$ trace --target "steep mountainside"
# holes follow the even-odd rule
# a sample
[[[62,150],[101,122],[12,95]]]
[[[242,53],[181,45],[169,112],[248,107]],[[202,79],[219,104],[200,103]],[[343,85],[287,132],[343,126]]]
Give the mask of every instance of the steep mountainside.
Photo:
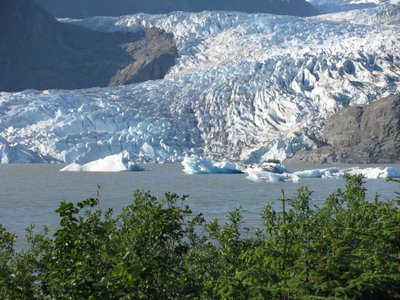
[[[399,4],[400,0],[333,0],[335,1],[329,0],[309,0],[310,3],[318,9],[322,13],[328,13],[344,11],[359,9],[366,8],[371,8],[375,7],[379,4],[385,3],[388,4]]]
[[[172,36],[159,29],[142,29],[136,32],[124,32],[105,33],[82,28],[77,26],[58,22],[36,3],[30,0],[2,0],[0,4],[0,35],[2,39],[0,46],[0,91],[17,91],[25,89],[49,89],[54,88],[73,89],[100,86],[119,85],[151,79],[161,79],[174,62],[176,54],[176,47]]]
[[[343,109],[329,119],[323,132],[323,136],[328,145],[313,151],[299,151],[289,162],[326,163],[381,163],[400,162],[400,95],[385,98],[366,106],[355,106]]]
[[[319,146],[326,120],[344,107],[370,104],[383,97],[400,94],[400,6],[383,4],[370,9],[306,18],[225,12],[186,13],[180,12],[164,15],[150,15],[142,14],[120,17],[95,17],[83,20],[63,20],[69,23],[103,31],[125,30],[135,32],[144,27],[154,27],[175,35],[178,51],[177,63],[169,70],[164,79],[119,87],[102,88],[74,91],[27,91],[19,93],[0,93],[0,157],[3,162],[32,161],[55,161],[70,162],[77,160],[83,163],[127,150],[136,161],[176,162],[191,154],[251,162],[289,158],[302,149],[313,149]]]
[[[252,13],[268,13],[301,16],[308,16],[317,14],[318,12],[311,4],[304,0],[208,0],[36,0],[54,15],[58,17],[65,17],[82,18],[92,16],[117,16],[138,13],[167,13],[175,11],[179,11],[198,12],[206,10],[214,10],[237,11]]]

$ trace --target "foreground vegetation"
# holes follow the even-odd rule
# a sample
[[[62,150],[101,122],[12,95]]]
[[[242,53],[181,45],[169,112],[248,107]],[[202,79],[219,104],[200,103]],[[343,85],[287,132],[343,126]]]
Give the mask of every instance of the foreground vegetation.
[[[252,234],[245,234],[240,208],[231,212],[226,223],[221,225],[216,221],[206,223],[202,215],[193,216],[190,210],[185,204],[186,197],[181,198],[174,194],[167,194],[161,201],[146,193],[135,192],[133,203],[115,217],[110,210],[104,213],[98,210],[98,199],[89,199],[76,204],[62,202],[57,212],[60,216],[60,226],[51,235],[47,229],[41,234],[33,233],[33,228],[29,228],[27,237],[28,247],[23,250],[14,250],[15,236],[0,226],[0,299],[7,299],[197,299],[400,299],[400,220],[399,199],[366,201],[366,193],[361,177],[348,177],[345,190],[338,190],[327,199],[323,207],[312,207],[311,192],[304,186],[290,199],[284,197],[280,200],[281,210],[276,210],[268,203],[262,212],[263,228],[252,229]]]

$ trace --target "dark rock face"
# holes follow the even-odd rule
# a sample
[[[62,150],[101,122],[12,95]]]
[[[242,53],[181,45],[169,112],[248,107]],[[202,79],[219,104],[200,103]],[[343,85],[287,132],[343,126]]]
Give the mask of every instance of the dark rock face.
[[[299,16],[309,16],[318,14],[318,10],[305,0],[208,0],[36,0],[54,15],[58,17],[64,17],[83,18],[91,16],[117,16],[137,13],[141,12],[146,13],[168,13],[174,11],[181,11],[198,12],[206,10],[214,10],[237,11],[252,13],[268,13]]]
[[[326,138],[328,143],[335,146],[340,148],[356,146],[361,142],[361,132],[360,125],[362,116],[364,112],[364,108],[360,106],[356,106],[354,107],[350,107],[341,111],[340,113],[332,117],[327,123],[324,130],[324,135]]]
[[[53,17],[37,4],[30,0],[2,0],[0,4],[0,34],[2,38],[0,45],[0,91],[18,91],[26,89],[75,89],[99,86],[120,85],[147,80],[163,78],[169,67],[173,65],[177,54],[176,46],[172,36],[158,29],[151,29],[135,33],[106,33],[89,30],[74,25],[59,23]]]
[[[307,163],[396,163],[400,162],[400,95],[394,95],[375,102],[367,106],[361,106],[345,108],[329,119],[323,133],[325,139],[328,145],[312,151],[300,151],[287,162],[294,163],[302,162]]]
[[[150,28],[145,31],[145,35],[139,41],[132,43],[127,43],[121,46],[133,59],[133,62],[125,67],[120,69],[111,79],[109,83],[112,85],[118,85],[129,84],[131,83],[163,78],[166,73],[171,66],[174,65],[177,52],[175,44],[174,44],[171,36],[160,30],[155,28]]]

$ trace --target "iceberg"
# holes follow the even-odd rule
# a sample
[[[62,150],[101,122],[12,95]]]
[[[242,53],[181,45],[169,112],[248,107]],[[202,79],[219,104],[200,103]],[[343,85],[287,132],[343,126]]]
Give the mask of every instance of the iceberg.
[[[332,167],[332,168],[321,169],[317,169],[298,171],[293,173],[292,176],[296,176],[299,178],[331,178],[340,173],[340,169],[336,167]]]
[[[302,179],[311,178],[330,179],[335,179],[342,178],[346,175],[355,175],[360,174],[366,179],[384,179],[388,177],[396,178],[400,178],[400,168],[390,167],[374,167],[362,168],[358,167],[346,168],[335,167],[304,170],[291,172],[283,165],[278,161],[270,161],[259,164],[253,164],[247,165],[243,163],[236,163],[226,160],[218,162],[211,159],[197,156],[185,157],[182,162],[183,172],[193,175],[194,174],[236,174],[245,173],[247,179],[258,182],[293,182],[297,183]]]
[[[256,181],[261,181],[276,182],[290,179],[290,175],[289,172],[285,166],[277,162],[267,162],[259,165],[254,164],[246,166],[245,164],[232,162],[228,160],[217,162],[212,160],[212,159],[194,156],[196,157],[185,157],[182,163],[183,167],[183,172],[193,175],[194,174],[239,174],[244,173],[248,175],[248,179]]]
[[[247,179],[258,182],[262,181],[266,182],[270,182],[291,181],[291,175],[287,168],[283,165],[277,162],[268,162],[261,164],[254,164],[249,166],[244,170],[247,175]]]
[[[211,159],[198,157],[185,157],[182,163],[184,168],[183,170],[185,173],[193,175],[194,174],[239,174],[243,173],[243,166],[229,161],[215,162]]]
[[[263,170],[261,169],[247,169],[246,172],[247,176],[246,178],[253,181],[260,182],[272,182],[274,183],[284,181],[292,181],[292,175],[288,173],[283,173],[281,174]]]
[[[335,179],[343,178],[346,174],[353,175],[361,174],[366,179],[384,179],[388,177],[396,178],[400,178],[400,168],[388,167],[376,167],[364,168],[356,167],[343,169],[336,167],[298,171],[292,173],[288,172],[284,172],[279,174],[272,172],[260,167],[254,167],[252,168],[247,168],[245,172],[248,175],[246,179],[259,182],[276,182],[285,181],[298,183],[302,179],[308,178]]]
[[[395,178],[400,178],[400,168],[388,167],[382,168],[384,167],[377,167],[373,168],[373,167],[363,169],[358,167],[352,167],[354,168],[350,168],[342,170],[339,174],[341,177],[345,174],[353,175],[360,174],[365,178],[368,179],[384,179],[388,177]]]
[[[270,160],[269,161],[259,164],[252,164],[246,167],[245,172],[247,173],[253,171],[258,171],[262,172],[262,171],[279,174],[290,173],[290,171],[283,165],[278,161],[274,161]]]
[[[130,160],[129,152],[125,151],[118,154],[105,157],[105,158],[100,159],[84,164],[80,164],[75,162],[67,166],[59,171],[73,171],[77,172],[81,171],[88,172],[109,172],[132,171],[140,171],[144,170],[143,168],[131,161]]]

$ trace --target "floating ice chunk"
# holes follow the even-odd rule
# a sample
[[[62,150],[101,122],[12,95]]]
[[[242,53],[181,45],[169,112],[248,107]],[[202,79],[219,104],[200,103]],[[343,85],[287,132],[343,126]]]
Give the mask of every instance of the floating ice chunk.
[[[288,181],[292,180],[290,173],[285,166],[279,163],[269,162],[258,165],[252,165],[246,168],[245,172],[248,176],[247,175],[247,179],[258,182],[273,182]]]
[[[60,170],[61,171],[76,171],[97,172],[109,172],[132,171],[141,171],[144,169],[130,160],[130,156],[127,151],[123,151],[123,152],[90,162],[86,164],[81,165],[81,164],[75,162],[71,164]]]
[[[333,177],[339,173],[340,169],[336,167],[332,167],[332,168],[321,169],[317,169],[298,171],[293,173],[293,176],[297,176],[299,178],[329,178]]]
[[[246,167],[248,168],[245,169],[245,173],[247,173],[251,171],[260,172],[267,172],[279,174],[288,173],[290,173],[290,171],[283,165],[277,162],[278,163],[270,162],[265,162],[267,163],[257,164],[252,164]]]
[[[281,173],[283,174],[275,173],[271,172],[260,169],[253,169],[250,168],[246,169],[247,176],[247,179],[258,182],[275,182],[288,181],[292,180],[291,175],[292,174],[286,173]]]
[[[386,176],[384,177],[400,178],[400,169],[398,168],[390,167],[386,167],[384,170]],[[397,4],[400,4],[398,1]]]
[[[293,173],[292,178],[293,183],[299,183],[300,181],[300,177],[298,175],[294,174]]]
[[[298,182],[302,178],[343,178],[346,174],[350,175],[354,175],[361,174],[364,178],[369,179],[383,179],[389,177],[396,178],[400,178],[400,169],[392,167],[373,167],[365,168],[355,167],[342,169],[337,167],[331,167],[333,168],[318,169],[299,171],[295,172],[291,175],[293,182]]]
[[[248,174],[247,179],[259,182],[269,182],[290,181],[297,183],[303,178],[335,178],[333,179],[343,178],[346,174],[353,175],[361,174],[365,179],[383,179],[389,177],[396,178],[400,178],[400,168],[388,167],[364,168],[356,167],[343,169],[336,167],[321,169],[315,169],[299,171],[292,173],[285,171],[281,173],[277,173],[260,166],[253,166],[246,169],[244,172]]]
[[[278,162],[269,161],[271,162],[269,162],[263,163],[259,166],[267,171],[280,174],[286,173],[290,173],[290,172],[284,165],[280,164],[279,160]]]
[[[236,174],[243,173],[243,166],[229,161],[215,162],[210,159],[198,157],[185,157],[182,163],[183,167],[184,167],[183,171],[188,174]]]
[[[371,179],[378,179],[390,177],[395,178],[400,178],[400,170],[399,168],[389,167],[381,168],[383,167],[369,168],[362,169],[358,167],[354,167],[354,168],[345,169],[341,171],[341,175],[347,174],[352,175],[361,174],[364,178]]]

